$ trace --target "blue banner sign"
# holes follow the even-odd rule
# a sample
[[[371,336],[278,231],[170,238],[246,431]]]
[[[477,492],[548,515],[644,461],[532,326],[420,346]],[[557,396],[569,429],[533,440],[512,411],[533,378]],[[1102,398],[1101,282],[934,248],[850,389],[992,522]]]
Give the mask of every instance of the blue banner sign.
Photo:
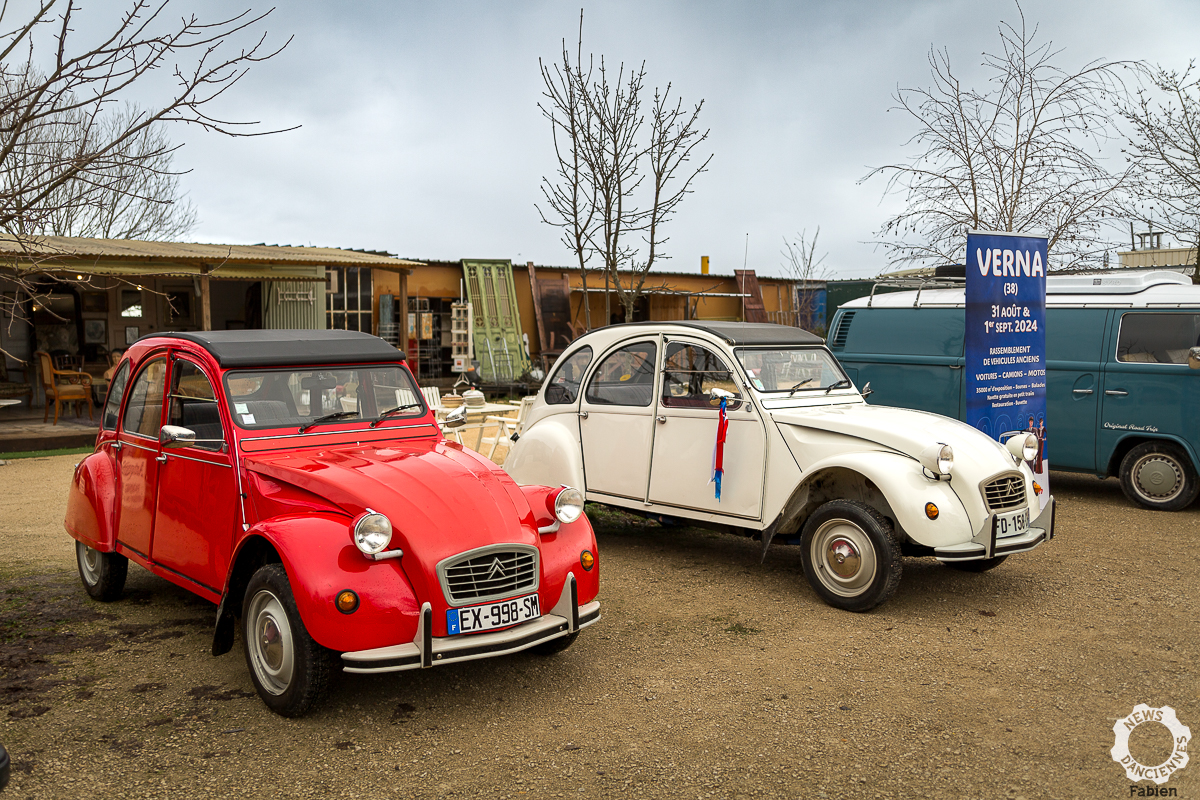
[[[1000,233],[970,232],[967,238],[965,363],[966,377],[966,422],[1001,442],[1019,433],[1034,432],[1039,438],[1038,454],[1029,464],[1042,491],[1039,496],[1043,508],[1049,496],[1046,439],[1046,400],[1045,317],[1047,242],[1045,237]]]

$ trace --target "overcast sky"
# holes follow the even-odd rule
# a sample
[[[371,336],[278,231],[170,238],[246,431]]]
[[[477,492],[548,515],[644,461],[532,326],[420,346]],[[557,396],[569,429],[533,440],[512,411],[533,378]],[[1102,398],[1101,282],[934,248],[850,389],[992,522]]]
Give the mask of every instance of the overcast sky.
[[[178,127],[170,134],[184,145],[177,162],[191,171],[182,181],[200,216],[192,238],[204,242],[304,244],[386,250],[406,257],[449,259],[488,257],[549,264],[570,264],[573,258],[536,214],[540,178],[554,169],[548,125],[537,110],[541,86],[537,59],[558,57],[564,36],[573,44],[578,24],[579,2],[304,2],[284,0],[266,24],[276,42],[295,36],[281,56],[254,68],[218,108],[222,115],[300,129],[254,140],[224,138]],[[589,2],[585,5],[584,48],[613,62],[645,62],[650,86],[669,83],[687,102],[702,100],[714,159],[669,227],[667,271],[698,271],[700,255],[710,255],[714,271],[727,274],[744,263],[763,274],[780,274],[783,237],[820,227],[827,268],[837,277],[874,275],[887,267],[883,253],[867,243],[900,198],[883,199],[881,179],[858,183],[871,167],[900,158],[910,130],[890,108],[895,87],[927,85],[929,46],[946,47],[963,78],[977,77],[981,52],[995,48],[999,21],[1017,19],[1012,0],[832,2]],[[1025,15],[1063,50],[1058,63],[1070,69],[1095,58],[1143,59],[1179,68],[1198,53],[1200,6],[1195,0],[1026,0]],[[194,8],[204,16],[245,7],[243,3],[176,1],[176,14]],[[91,12],[120,9],[119,0],[97,0]]]

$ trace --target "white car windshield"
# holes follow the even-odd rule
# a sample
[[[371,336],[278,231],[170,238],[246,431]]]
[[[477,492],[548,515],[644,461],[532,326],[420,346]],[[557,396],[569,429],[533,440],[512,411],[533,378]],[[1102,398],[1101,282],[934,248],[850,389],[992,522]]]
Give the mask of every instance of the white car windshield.
[[[423,415],[426,411],[421,395],[408,371],[397,365],[356,366],[309,369],[279,369],[229,372],[224,379],[233,420],[242,428],[268,428],[290,426],[310,426],[319,421],[325,422],[387,419]]]
[[[734,353],[747,373],[753,387],[760,392],[798,392],[825,390],[835,386],[849,388],[851,384],[833,356],[822,347],[803,348],[737,348]]]

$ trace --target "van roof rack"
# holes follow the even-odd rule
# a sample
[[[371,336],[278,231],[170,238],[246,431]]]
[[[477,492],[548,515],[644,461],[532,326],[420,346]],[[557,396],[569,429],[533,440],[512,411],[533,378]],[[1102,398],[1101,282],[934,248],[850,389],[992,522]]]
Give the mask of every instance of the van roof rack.
[[[898,290],[907,289],[916,289],[917,293],[914,299],[913,308],[919,307],[921,290],[930,289],[954,289],[965,288],[965,277],[949,276],[885,276],[875,279],[867,304],[868,308],[872,307],[874,297],[877,289],[881,287]]]

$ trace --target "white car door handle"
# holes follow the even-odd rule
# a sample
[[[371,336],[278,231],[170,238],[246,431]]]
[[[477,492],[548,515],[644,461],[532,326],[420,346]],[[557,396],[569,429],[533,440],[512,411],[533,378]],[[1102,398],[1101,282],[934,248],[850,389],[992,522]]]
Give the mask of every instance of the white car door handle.
[[[1105,393],[1106,396],[1112,396],[1123,397],[1128,395],[1128,392],[1123,390],[1106,390]]]
[[[1086,395],[1092,395],[1094,390],[1090,389],[1073,389],[1073,394]]]
[[[164,453],[156,457],[155,459],[157,462],[165,464],[168,459],[167,455]]]
[[[579,412],[579,417],[583,419],[587,419],[589,415],[589,412],[585,410]]]
[[[667,417],[660,415],[656,417],[656,421],[660,424],[665,424],[667,421]]]

